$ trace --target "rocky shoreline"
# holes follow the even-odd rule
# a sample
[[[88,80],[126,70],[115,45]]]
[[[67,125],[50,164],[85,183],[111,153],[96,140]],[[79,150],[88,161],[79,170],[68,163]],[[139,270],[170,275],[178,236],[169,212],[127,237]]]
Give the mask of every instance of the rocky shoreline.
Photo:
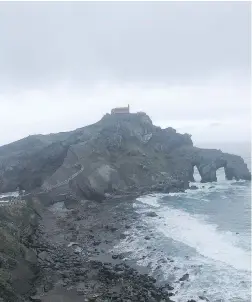
[[[25,302],[32,301],[36,302],[105,301],[163,301],[173,302],[173,296],[178,294],[174,288],[165,282],[161,282],[149,274],[148,267],[138,267],[134,261],[128,259],[128,254],[118,252],[114,247],[122,240],[126,239],[130,240],[131,229],[138,228],[144,231],[145,226],[141,224],[140,216],[136,212],[133,206],[135,198],[131,196],[114,197],[101,202],[72,198],[65,196],[63,201],[61,196],[52,200],[49,194],[32,194],[0,206],[0,213],[1,217],[5,216],[5,222],[13,221],[12,228],[16,230],[19,226],[21,235],[15,236],[14,245],[18,247],[12,257],[6,252],[13,247],[13,241],[6,242],[4,251],[0,244],[0,302]],[[1,240],[10,230],[9,225],[2,220],[0,230]],[[177,281],[182,285],[187,282],[189,275],[185,274],[178,277]],[[144,232],[140,232],[143,240],[147,243],[153,235],[150,229],[149,236]],[[158,218],[156,213],[151,211],[144,214],[150,218]],[[21,285],[17,286],[16,270],[20,272],[17,276],[22,277]],[[210,301],[203,296],[199,296],[199,301]],[[155,246],[150,245],[146,248],[155,251]],[[8,277],[3,272],[3,268],[9,273]],[[185,300],[185,302],[197,302],[194,300]],[[172,260],[167,258],[166,262]]]
[[[63,295],[66,299],[69,287],[71,292],[70,297],[76,301],[96,301],[171,301],[172,289],[168,284],[161,286],[157,285],[155,279],[146,274],[141,274],[134,268],[128,265],[124,258],[124,255],[112,254],[111,249],[116,242],[125,236],[124,231],[130,228],[131,221],[137,219],[136,214],[130,209],[132,200],[124,198],[124,200],[115,199],[102,203],[88,201],[76,202],[68,200],[49,207],[45,222],[47,226],[44,231],[48,237],[48,226],[56,221],[56,227],[54,224],[54,238],[53,242],[60,242],[59,254],[53,253],[57,269],[57,289],[53,289],[46,294],[42,294],[41,301],[50,301],[50,296],[56,291],[58,295]],[[55,269],[51,267],[46,275],[51,275]],[[45,259],[50,258],[50,254],[47,254]],[[64,238],[60,235],[64,233]]]
[[[251,174],[241,156],[224,153],[220,150],[195,148],[189,134],[179,134],[172,128],[162,129],[154,125],[148,115],[142,112],[122,115],[106,115],[96,123],[73,131],[55,134],[30,136],[0,148],[0,194],[18,190],[23,193],[19,198],[11,197],[8,202],[0,202],[0,269],[0,302],[23,302],[118,301],[172,301],[172,287],[167,284],[159,284],[154,278],[148,277],[148,272],[127,261],[125,255],[112,253],[113,247],[122,239],[130,235],[126,232],[138,218],[132,207],[134,199],[144,194],[154,193],[184,192],[193,180],[194,166],[198,169],[202,182],[216,182],[216,171],[223,166],[227,179],[238,179],[251,180]],[[143,239],[148,241],[151,237],[147,234]],[[186,276],[182,276],[177,282],[182,282]],[[23,196],[24,191],[31,192]],[[194,185],[190,189],[198,189]]]
[[[131,221],[137,219],[136,214],[130,210],[132,201],[127,198],[121,199],[112,199],[101,203],[84,200],[80,201],[74,200],[67,200],[45,207],[41,205],[38,197],[31,197],[37,201],[32,203],[32,208],[40,217],[32,235],[25,244],[27,250],[36,256],[36,272],[32,279],[26,277],[24,268],[20,272],[23,276],[24,284],[29,284],[26,292],[17,290],[13,286],[10,292],[5,291],[6,285],[0,282],[0,296],[3,302],[26,301],[40,301],[45,302],[56,301],[98,301],[171,301],[172,289],[168,284],[158,285],[155,279],[127,264],[122,255],[111,254],[111,249],[116,242],[125,236],[124,231],[130,228]],[[12,286],[11,281],[6,281],[8,285]],[[15,239],[20,243],[20,238]]]

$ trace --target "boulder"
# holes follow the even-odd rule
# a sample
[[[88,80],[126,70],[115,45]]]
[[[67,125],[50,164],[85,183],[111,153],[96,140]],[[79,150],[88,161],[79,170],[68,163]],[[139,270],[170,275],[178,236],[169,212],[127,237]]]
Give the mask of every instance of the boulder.
[[[209,302],[207,301],[209,301],[209,299],[203,296],[199,296],[199,299],[205,301]]]
[[[189,274],[187,273],[183,275],[179,280],[180,281],[187,281],[189,278]]]
[[[189,189],[193,190],[197,190],[199,188],[197,186],[193,185],[189,187],[191,188]]]
[[[154,212],[149,212],[145,214],[147,215],[145,216],[152,217],[157,217],[158,215]]]

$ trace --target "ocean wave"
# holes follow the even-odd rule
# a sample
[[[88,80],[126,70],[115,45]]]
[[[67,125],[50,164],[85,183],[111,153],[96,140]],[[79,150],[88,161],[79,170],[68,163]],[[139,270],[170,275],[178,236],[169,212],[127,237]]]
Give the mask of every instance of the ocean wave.
[[[141,216],[141,220],[136,222],[135,227],[128,231],[129,235],[126,239],[122,240],[115,248],[118,252],[128,252],[129,259],[133,259],[140,265],[149,268],[151,274],[159,279],[170,283],[174,288],[174,295],[172,299],[177,302],[185,302],[191,299],[197,301],[201,301],[198,296],[203,296],[207,298],[212,302],[222,301],[225,302],[236,302],[238,301],[247,302],[251,300],[250,291],[251,277],[250,279],[251,269],[250,250],[244,248],[240,243],[241,235],[238,236],[234,233],[230,231],[221,231],[216,224],[209,223],[207,219],[207,215],[198,215],[190,213],[184,210],[170,207],[167,198],[168,194],[152,194],[138,198],[135,203],[135,209]],[[215,191],[205,187],[198,190],[190,190],[191,193],[190,198],[202,202],[202,197]],[[225,190],[231,186],[236,187],[235,182],[226,182],[218,185],[217,191]],[[177,281],[187,272],[189,275],[189,280],[184,282]],[[149,217],[145,214],[150,210],[155,212],[158,216],[156,217]],[[180,193],[176,193],[173,196],[183,195],[185,199],[188,194]],[[148,240],[144,239],[147,234],[151,238]],[[137,228],[137,224],[141,224],[141,228]],[[219,196],[224,196],[224,194],[219,194]]]
[[[155,227],[156,231],[160,232],[165,236],[181,242],[195,249],[201,255],[224,263],[240,270],[250,270],[250,254],[246,251],[238,247],[238,243],[237,236],[231,232],[220,232],[217,225],[210,224],[206,223],[203,215],[192,215],[182,210],[170,208],[164,208],[164,207],[156,212],[161,219],[151,219],[147,217],[142,218],[147,221],[148,220],[151,227]]]
[[[113,251],[119,253],[128,253],[127,259],[136,261],[137,265],[147,267],[152,275],[159,279],[167,282],[174,287],[172,300],[176,302],[185,302],[191,299],[198,301],[202,301],[198,296],[204,296],[212,302],[222,301],[225,302],[250,301],[250,274],[245,271],[238,270],[224,263],[198,255],[192,257],[178,256],[170,256],[169,253],[162,250],[162,237],[154,231],[150,241],[144,240],[144,236],[152,230],[153,225],[149,225],[149,229],[144,228],[138,229],[133,226],[132,230],[126,232],[130,235],[125,239],[120,241],[118,245],[114,247]],[[185,273],[189,273],[189,280],[185,282],[178,281]],[[157,224],[157,219],[154,223]],[[145,228],[147,226],[144,222]]]

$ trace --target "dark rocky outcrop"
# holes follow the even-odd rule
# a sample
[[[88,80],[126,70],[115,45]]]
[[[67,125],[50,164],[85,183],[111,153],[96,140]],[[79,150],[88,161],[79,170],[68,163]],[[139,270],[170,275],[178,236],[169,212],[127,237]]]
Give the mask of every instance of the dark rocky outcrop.
[[[189,189],[193,190],[197,190],[199,188],[197,186],[193,185],[189,187],[191,188]]]
[[[145,214],[147,215],[145,216],[152,217],[157,217],[158,215],[154,212],[149,212]]]
[[[31,293],[33,289],[33,283],[39,272],[39,268],[37,262],[36,252],[32,247],[38,224],[40,218],[38,210],[32,202],[17,200],[15,202],[3,203],[5,204],[0,203],[0,296],[3,300],[1,301],[12,302],[24,301],[25,297]]]
[[[189,274],[187,273],[183,275],[179,280],[180,281],[187,281],[189,278]]]
[[[202,149],[194,147],[190,135],[177,133],[175,129],[170,128],[162,129],[153,125],[151,119],[144,113],[134,113],[136,114],[113,115],[107,114],[98,122],[92,125],[69,132],[56,134],[32,136],[0,148],[0,192],[14,191],[18,186],[26,190],[32,190],[37,189],[48,192],[54,196],[67,193],[91,199],[101,200],[114,194],[123,195],[134,192],[143,193],[151,191],[160,192],[168,192],[187,189],[189,181],[193,181],[193,167],[197,166],[203,182],[216,181],[216,169],[224,167],[227,179],[251,179],[251,175],[246,165],[241,157],[224,153],[219,150]]]

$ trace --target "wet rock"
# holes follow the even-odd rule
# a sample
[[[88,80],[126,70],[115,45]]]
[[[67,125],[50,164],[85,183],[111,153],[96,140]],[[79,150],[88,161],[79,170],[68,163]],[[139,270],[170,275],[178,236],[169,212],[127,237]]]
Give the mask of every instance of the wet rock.
[[[180,281],[187,281],[189,278],[189,274],[187,273],[183,275],[179,280]]]
[[[137,228],[135,229],[143,229],[143,226],[139,225],[135,227]]]
[[[38,254],[39,259],[40,259],[44,261],[51,261],[51,258],[48,252],[44,251]]]
[[[122,260],[123,259],[126,257],[126,254],[122,253],[118,255],[118,258]]]
[[[113,233],[114,232],[118,230],[119,229],[113,226],[107,225],[106,224],[105,229]]]
[[[29,299],[31,302],[41,302],[42,300],[40,296],[38,295],[34,295],[36,296],[30,296]]]
[[[127,235],[125,234],[120,234],[120,239],[126,239],[127,237]]]
[[[44,283],[44,292],[46,292],[50,291],[53,287],[53,283],[51,281],[50,283],[48,279],[45,285]]]
[[[165,259],[161,259],[161,261],[160,262],[164,264],[165,263],[167,263],[167,260]]]
[[[109,231],[114,232],[118,230],[118,228],[114,227],[109,227],[108,229]]]
[[[145,216],[152,217],[157,217],[158,215],[154,212],[149,212],[145,214],[147,215]]]
[[[168,284],[164,287],[169,291],[175,290],[174,289],[174,287],[173,287]]]
[[[193,190],[197,190],[199,188],[197,186],[193,185],[189,187],[191,188],[189,189]]]
[[[199,299],[205,301],[209,301],[209,299],[203,296],[199,296]]]

